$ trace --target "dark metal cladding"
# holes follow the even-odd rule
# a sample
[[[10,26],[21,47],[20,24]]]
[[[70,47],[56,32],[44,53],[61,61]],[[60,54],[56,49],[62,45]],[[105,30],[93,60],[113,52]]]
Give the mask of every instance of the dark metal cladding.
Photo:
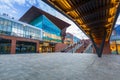
[[[26,23],[30,23],[30,22],[41,15],[44,15],[49,19],[57,26],[61,29],[61,30],[70,26],[71,25],[66,22],[64,22],[64,21],[57,18],[51,15],[44,11],[37,8],[33,6],[19,19],[19,20]]]

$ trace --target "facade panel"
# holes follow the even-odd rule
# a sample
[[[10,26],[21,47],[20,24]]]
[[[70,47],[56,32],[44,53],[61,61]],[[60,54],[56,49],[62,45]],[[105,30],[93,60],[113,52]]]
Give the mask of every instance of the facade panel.
[[[30,24],[37,27],[42,29],[43,30],[42,37],[43,41],[56,42],[62,42],[61,39],[61,34],[60,36],[61,31],[56,25],[49,20],[46,16],[42,15],[33,20]]]

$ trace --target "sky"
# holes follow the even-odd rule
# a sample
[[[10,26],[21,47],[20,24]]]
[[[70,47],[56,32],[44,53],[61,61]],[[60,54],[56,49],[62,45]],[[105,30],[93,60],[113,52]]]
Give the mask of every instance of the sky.
[[[119,25],[120,25],[120,13],[117,19],[115,27]]]
[[[67,32],[71,33],[72,34],[81,39],[88,39],[88,38],[75,24],[70,20],[64,16],[60,13],[55,10],[42,1],[40,0],[0,0],[0,14],[6,13],[7,14],[11,17],[15,17],[13,18],[17,20],[24,14],[29,10],[31,6],[36,6],[36,7],[45,11],[53,15],[54,16],[55,16],[61,19],[66,22],[70,23],[71,25],[71,26],[67,28]],[[120,15],[119,18],[118,18],[116,23],[117,25],[120,24]]]

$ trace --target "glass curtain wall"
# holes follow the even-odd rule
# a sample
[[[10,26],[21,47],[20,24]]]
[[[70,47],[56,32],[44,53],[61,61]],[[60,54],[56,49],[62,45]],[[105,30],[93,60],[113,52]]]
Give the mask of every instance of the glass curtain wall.
[[[33,25],[44,30],[43,33],[42,38],[44,41],[57,42],[61,42],[61,34],[60,36],[61,31],[58,27],[49,20],[46,16],[42,15],[40,16],[30,23]]]
[[[110,38],[111,42],[110,40],[110,45],[112,53],[113,54],[120,54],[120,25],[117,25],[119,26],[115,27],[112,33],[111,40]]]
[[[12,30],[12,24],[11,26],[12,22],[11,21],[0,17],[0,34],[9,35],[11,34]]]
[[[34,39],[41,40],[42,38],[41,39],[42,31],[42,30],[38,28],[33,27],[35,26],[30,25],[20,22],[19,22],[9,19],[1,17],[0,18],[0,34],[8,35],[22,37]]]

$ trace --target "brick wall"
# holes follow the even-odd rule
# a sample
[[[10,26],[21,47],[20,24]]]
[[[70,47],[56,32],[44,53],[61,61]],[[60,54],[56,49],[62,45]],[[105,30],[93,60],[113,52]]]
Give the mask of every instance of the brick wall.
[[[111,54],[110,43],[109,42],[105,42],[102,54]],[[93,52],[96,53],[96,51],[93,47]]]
[[[57,43],[55,46],[55,52],[58,52],[67,47],[69,45],[61,43]]]
[[[21,41],[32,42],[36,43],[36,52],[39,52],[39,40],[30,39],[19,37],[12,36],[0,35],[0,38],[7,39],[11,40],[11,49],[10,53],[13,54],[17,53],[16,52],[16,41]]]

